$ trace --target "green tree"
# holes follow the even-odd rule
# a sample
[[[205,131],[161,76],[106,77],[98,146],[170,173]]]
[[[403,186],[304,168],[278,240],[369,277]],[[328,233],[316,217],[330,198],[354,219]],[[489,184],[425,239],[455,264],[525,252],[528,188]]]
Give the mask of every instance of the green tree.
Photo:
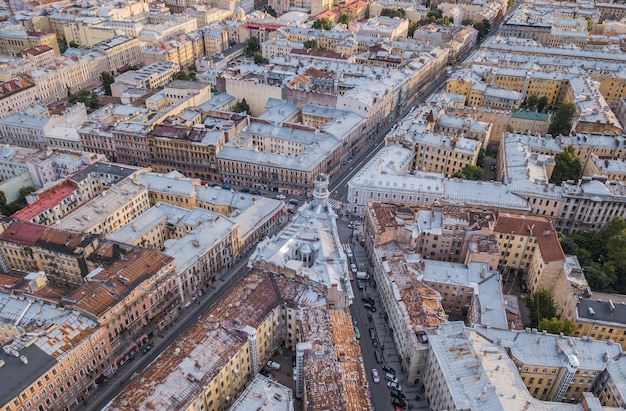
[[[180,80],[189,81],[190,79],[189,75],[184,71],[180,71],[176,73],[172,76],[173,81],[174,80]]]
[[[468,180],[482,180],[483,176],[483,168],[473,165],[467,165],[461,172],[457,172],[451,176],[457,178]]]
[[[554,334],[560,334],[561,332],[565,335],[570,336],[575,332],[576,327],[575,323],[569,320],[562,321],[555,317],[541,319],[539,323],[538,329],[542,331],[545,330],[549,333]]]
[[[539,112],[543,112],[543,110],[547,107],[548,103],[548,97],[544,95],[539,98],[537,102],[537,109]]]
[[[62,54],[67,50],[68,46],[67,42],[65,40],[61,39],[57,40],[57,41],[59,48],[61,54]]]
[[[330,19],[328,18],[323,18],[315,20],[312,26],[315,29],[326,30],[330,30],[332,27],[332,23]]]
[[[557,306],[551,293],[547,290],[540,290],[526,297],[525,300],[529,313],[530,327],[536,327],[540,324],[541,320],[556,317],[557,311]]]
[[[0,189],[0,211],[2,214],[6,214],[5,212],[7,203],[6,194],[2,191]]]
[[[245,98],[236,103],[233,109],[234,112],[241,113],[243,112],[250,113],[250,108]]]
[[[527,98],[527,103],[526,101],[527,106],[529,109],[533,109],[537,107],[538,103],[538,96],[534,94]]]
[[[576,108],[574,104],[570,102],[562,103],[554,115],[548,130],[548,133],[553,135],[563,135],[567,136],[571,133],[573,119],[576,112]]]
[[[102,72],[101,74],[102,82],[102,86],[106,95],[111,96],[111,84],[113,84],[115,80],[113,76],[108,72]]]
[[[477,161],[477,166],[481,168],[485,166],[484,162],[486,154],[486,151],[484,147],[481,147],[478,154]]]
[[[265,58],[261,53],[258,52],[253,55],[255,65],[256,64],[260,64],[264,65],[269,64],[269,59]]]
[[[273,17],[277,17],[278,15],[274,8],[273,7],[269,5],[266,5],[264,8],[264,12],[265,12],[271,16]]]
[[[351,19],[349,14],[344,14],[340,16],[338,20],[338,23],[348,25]]]
[[[572,145],[570,145],[565,148],[563,152],[556,155],[555,158],[555,166],[551,177],[550,182],[559,186],[563,181],[572,180],[578,180],[581,174],[582,170],[581,164],[579,159],[576,155],[576,148]]]
[[[471,26],[475,24],[474,20],[470,19],[464,19],[461,24],[464,26]]]
[[[80,47],[78,43],[72,40],[72,41],[69,42],[68,46],[72,48],[78,48]]]
[[[99,106],[99,102],[97,93],[86,90],[82,90],[77,93],[68,95],[68,102],[74,104],[78,102],[84,103],[86,107],[93,109],[97,109]]]
[[[410,22],[408,28],[407,36],[412,38],[414,34],[414,33],[419,26],[417,22]]]
[[[487,36],[491,30],[491,26],[489,20],[487,19],[483,19],[482,21],[474,23],[473,26],[478,32],[478,40],[480,40]]]
[[[394,17],[405,18],[407,12],[403,9],[397,8],[398,9],[384,8],[381,11],[380,15],[382,16],[389,17]]]
[[[260,47],[259,39],[256,37],[252,36],[247,39],[246,42],[247,49],[249,53],[254,53],[259,51]]]

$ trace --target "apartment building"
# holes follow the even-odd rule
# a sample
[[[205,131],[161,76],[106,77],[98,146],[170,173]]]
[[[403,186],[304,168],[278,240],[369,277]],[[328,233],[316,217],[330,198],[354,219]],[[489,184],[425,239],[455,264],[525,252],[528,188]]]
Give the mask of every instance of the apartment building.
[[[6,411],[55,409],[62,410],[69,410],[84,402],[91,392],[96,389],[96,382],[100,382],[112,373],[112,349],[106,332],[92,319],[79,313],[65,310],[63,306],[53,305],[39,299],[21,297],[14,299],[6,295],[1,298],[5,301],[3,311],[21,313],[33,321],[44,322],[49,326],[45,329],[39,329],[36,336],[27,333],[20,335],[4,346],[0,356],[3,366],[0,370],[0,376],[4,382],[1,389],[2,407]]]
[[[60,53],[56,35],[52,33],[46,33],[34,31],[24,30],[5,29],[5,30],[0,31],[0,53],[14,56],[21,55],[25,50],[43,46],[48,46],[54,50],[54,54],[59,55]]]
[[[538,409],[556,407],[562,410],[581,411],[599,407],[598,399],[584,389],[589,390],[588,382],[595,380],[606,366],[604,362],[605,354],[610,358],[620,354],[613,349],[606,351],[602,345],[569,338],[524,331],[519,332],[477,327],[473,329],[467,328],[460,321],[442,325],[436,334],[429,335],[428,373],[429,378],[425,380],[425,394],[429,400],[430,410],[457,409],[479,410],[484,409],[501,409],[512,410],[528,408]],[[572,403],[554,404],[566,399],[559,394],[568,394],[567,403],[573,397]],[[550,380],[550,387],[544,396],[542,388]],[[543,386],[536,383],[541,378]],[[560,395],[549,396],[554,391]],[[581,379],[581,385],[576,384]]]
[[[201,57],[195,54],[193,44],[191,40],[186,38],[180,37],[182,38],[173,39],[142,51],[144,65],[148,66],[154,63],[162,61],[168,61],[176,64],[179,70],[186,70],[189,66],[194,64],[196,58]]]
[[[114,82],[111,86],[112,95],[117,98],[128,88],[153,89],[164,86],[172,80],[172,76],[177,72],[180,71],[180,67],[176,64],[169,61],[159,61],[147,66],[143,67],[136,71],[128,71],[116,77]]]
[[[31,272],[45,271],[51,283],[71,288],[75,288],[83,283],[83,278],[88,274],[87,259],[99,244],[101,236],[56,229],[25,222],[13,221],[0,236],[0,250],[7,268],[10,272],[24,276]]]
[[[229,409],[235,411],[243,411],[247,409],[257,409],[266,406],[271,406],[274,410],[289,411],[295,411],[295,402],[293,390],[283,385],[272,379],[266,377],[258,373],[230,407]]]
[[[96,320],[108,337],[111,345],[111,367],[116,368],[125,362],[147,342],[148,336],[173,320],[178,312],[180,301],[176,279],[176,272],[173,258],[161,252],[106,241],[101,244],[90,257],[88,263],[90,270],[85,283],[71,294],[65,296],[63,300],[75,309]]]
[[[364,215],[368,202],[373,201],[379,201],[400,204],[432,206],[436,202],[457,202],[469,207],[473,206],[490,207],[511,212],[526,212],[530,210],[526,199],[512,192],[506,184],[452,179],[445,179],[440,173],[410,172],[410,166],[413,161],[413,151],[397,145],[389,145],[378,152],[348,183],[348,210],[357,215]]]
[[[56,226],[57,228],[103,235],[113,232],[140,214],[146,211],[150,206],[148,192],[146,188],[131,180],[124,180],[107,190],[101,192],[99,196],[75,210],[60,221]]]
[[[522,110],[513,110],[508,124],[508,131],[516,133],[526,133],[528,132],[533,135],[538,134],[544,135],[547,134],[550,124],[552,115],[551,113],[540,113],[536,111]]]
[[[177,273],[177,284],[180,300],[185,304],[202,295],[215,280],[222,270],[230,267],[239,251],[239,227],[235,222],[224,216],[208,211],[196,208],[192,210],[188,210],[167,204],[159,203],[107,237],[111,240],[161,248],[167,254],[173,257]]]
[[[120,73],[126,70],[128,66],[134,65],[138,65],[143,61],[140,42],[138,38],[124,36],[120,36],[111,39],[102,41],[94,46],[93,49],[104,53],[108,59],[109,65],[109,72],[114,73]]]
[[[224,145],[218,155],[218,168],[223,179],[230,184],[292,194],[309,195],[315,177],[320,173],[327,173],[332,176],[339,168],[341,161],[341,141],[327,132],[296,124],[275,125],[265,121],[252,120],[244,133],[240,134]]]
[[[600,376],[594,387],[593,392],[599,399],[602,405],[608,407],[619,407],[624,408],[625,404],[624,397],[626,394],[626,387],[624,377],[624,368],[626,365],[623,361],[616,361],[610,360],[605,370]]]
[[[38,96],[37,90],[33,81],[23,76],[19,76],[6,81],[0,82],[0,118],[4,118],[33,105],[36,103]]]
[[[584,296],[587,298],[580,298],[579,303],[576,307],[572,316],[568,318],[576,323],[576,329],[573,336],[587,338],[605,342],[612,341],[620,345],[623,350],[626,345],[626,327],[623,320],[623,315],[624,305],[626,302],[623,295],[594,292]]]
[[[583,170],[583,175],[591,176],[596,175],[604,176],[607,180],[614,181],[626,181],[626,168],[624,167],[625,163],[623,159],[600,158],[595,154],[592,153],[588,158],[584,169]]]
[[[579,403],[582,399],[583,393],[591,391],[610,361],[620,357],[622,351],[620,345],[584,338],[579,339],[544,333],[528,329],[524,331],[505,331],[493,329],[476,329],[480,334],[492,341],[498,341],[498,345],[505,349],[512,361],[519,370],[519,375],[527,389],[534,398],[545,401]]]
[[[184,334],[164,351],[138,378],[132,380],[105,409],[112,410],[128,410],[135,407],[144,407],[149,404],[166,409],[195,407],[207,410],[217,410],[227,408],[244,391],[250,379],[254,377],[285,338],[286,330],[281,327],[281,321],[285,321],[286,311],[283,302],[289,301],[289,306],[307,305],[306,298],[317,298],[318,292],[307,289],[305,285],[278,275],[256,270],[245,277],[230,291],[226,294]],[[171,367],[175,359],[181,366]]]

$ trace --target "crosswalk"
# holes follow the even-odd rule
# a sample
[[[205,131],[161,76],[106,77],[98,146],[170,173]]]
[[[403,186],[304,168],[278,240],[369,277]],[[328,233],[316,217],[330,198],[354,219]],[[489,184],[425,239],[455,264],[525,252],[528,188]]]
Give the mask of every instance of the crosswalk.
[[[334,209],[340,209],[343,207],[343,203],[340,201],[329,197],[328,202]]]

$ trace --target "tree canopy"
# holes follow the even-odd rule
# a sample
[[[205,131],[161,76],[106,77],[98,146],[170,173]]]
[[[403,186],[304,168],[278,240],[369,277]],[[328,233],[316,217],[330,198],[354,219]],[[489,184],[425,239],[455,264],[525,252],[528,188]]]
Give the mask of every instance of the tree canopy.
[[[483,168],[473,165],[467,165],[461,172],[457,172],[451,177],[458,178],[469,180],[482,180],[483,176]]]
[[[572,145],[570,145],[565,148],[563,152],[556,155],[555,158],[555,166],[550,181],[551,183],[559,185],[562,181],[573,180],[578,180],[582,172],[582,168],[580,160],[576,154],[576,148]]]
[[[323,18],[315,20],[312,26],[314,29],[329,30],[332,28],[332,22],[330,19],[326,18]]]
[[[92,108],[93,109],[97,109],[99,106],[98,96],[96,92],[91,92],[88,90],[82,90],[77,93],[73,94],[69,94],[68,101],[73,104],[80,102],[84,103],[86,107]]]
[[[342,24],[346,24],[346,25],[350,23],[351,18],[349,14],[343,14],[339,17],[338,22],[338,23]]]
[[[111,96],[111,84],[113,84],[115,80],[113,76],[108,72],[102,72],[101,74],[102,82],[102,86],[106,95]]]
[[[443,15],[442,10],[436,9],[428,12],[425,18],[417,22],[417,26],[422,26],[434,23],[434,24],[448,26],[453,23],[453,19]]]
[[[249,53],[254,53],[258,51],[259,51],[260,47],[259,39],[254,36],[247,38],[246,43],[247,49]]]
[[[260,64],[264,65],[269,64],[269,59],[265,58],[261,53],[258,52],[253,55],[255,65],[256,64]]]
[[[405,18],[406,14],[406,10],[399,8],[395,9],[389,8],[383,8],[381,11],[380,15],[383,16],[390,17],[394,17]]]
[[[483,19],[482,21],[473,23],[473,27],[478,31],[478,40],[480,40],[487,36],[491,30],[491,26],[489,20],[487,19]]]
[[[245,98],[241,99],[243,100],[238,101],[235,105],[233,109],[234,112],[241,113],[243,112],[250,113],[250,108]]]
[[[547,290],[540,290],[526,297],[525,300],[529,313],[530,327],[537,327],[543,319],[550,319],[557,316],[557,306],[551,293]]]
[[[570,320],[562,321],[555,317],[541,319],[537,328],[541,331],[545,330],[549,333],[554,334],[558,334],[562,333],[569,336],[573,335],[576,329],[576,326],[574,322]]]
[[[589,229],[577,231],[560,238],[562,248],[565,253],[576,255],[584,271],[585,277],[592,290],[603,292],[626,294],[626,288],[626,242],[626,221],[619,217],[614,217],[605,226],[598,230]]]
[[[570,102],[566,102],[561,104],[556,112],[552,118],[551,123],[548,130],[548,133],[554,135],[569,135],[572,129],[573,119],[576,112],[576,108],[574,104]]]
[[[26,203],[25,197],[32,192],[36,191],[35,187],[31,186],[26,186],[19,189],[19,194],[18,199],[11,203],[6,204],[6,194],[0,190],[0,212],[8,217],[21,209],[26,206],[27,202]]]
[[[196,81],[196,73],[194,72],[179,71],[172,76],[173,80],[175,80]]]
[[[265,12],[271,16],[273,17],[277,17],[278,15],[274,8],[273,7],[269,5],[266,5],[264,8],[264,12]]]
[[[548,97],[544,95],[539,98],[537,102],[537,109],[540,113],[541,112],[547,107],[548,103]]]

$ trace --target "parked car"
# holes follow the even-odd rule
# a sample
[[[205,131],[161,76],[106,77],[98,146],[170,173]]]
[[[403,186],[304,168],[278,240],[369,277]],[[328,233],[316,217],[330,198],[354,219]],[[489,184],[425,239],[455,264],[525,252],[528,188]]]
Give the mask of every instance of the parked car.
[[[373,316],[369,313],[368,312],[367,317],[369,322],[373,322]]]
[[[286,196],[281,194],[277,194],[279,195],[276,195],[276,199],[283,200],[287,199],[286,198]]]
[[[366,303],[365,305],[364,303],[364,308],[370,311],[375,312],[376,312],[376,307]]]
[[[221,185],[221,188],[226,190],[230,190],[231,188],[232,187],[228,184],[225,183]]]
[[[377,363],[381,364],[381,363],[385,362],[384,361],[383,355],[380,349],[376,349],[375,354]]]
[[[268,370],[264,368],[259,371],[260,374],[268,378],[273,378],[273,374]]]
[[[362,281],[361,280],[357,280],[357,285],[358,289],[361,289],[361,291],[364,287],[364,285]]]
[[[369,304],[373,306],[374,304],[375,306],[375,302],[372,298],[368,297],[364,297],[363,296],[362,301]]]
[[[397,383],[392,382],[388,382],[387,385],[390,388],[395,389],[399,391],[401,391],[402,387]]]
[[[355,273],[359,270],[358,269],[357,267],[353,262],[350,267],[352,272]]]
[[[289,202],[290,204],[295,205],[299,205],[299,201],[296,199],[290,199]]]
[[[360,339],[361,337],[360,331],[358,327],[356,326],[354,326],[354,330],[356,339]]]
[[[256,190],[252,190],[251,193],[251,194],[255,195],[259,195],[261,194],[260,191]]]
[[[244,188],[243,188],[239,191],[242,193],[250,193],[250,189],[246,187]]]
[[[296,355],[292,356],[292,367],[296,367],[296,356],[294,356]]]
[[[151,351],[152,347],[150,344],[147,344],[144,348],[142,352],[144,355]]]
[[[391,392],[391,396],[394,397],[399,398],[403,400],[407,397],[400,391],[395,389],[392,389]]]
[[[375,369],[372,369],[372,375],[373,381],[374,383],[378,383],[380,382],[380,378],[377,369],[373,368]]]
[[[374,328],[369,328],[369,334],[371,339],[376,339],[377,337],[376,332]]]
[[[394,375],[396,375],[396,370],[391,367],[387,365],[386,365],[381,368],[387,373],[390,373]]]
[[[385,378],[387,381],[396,383],[397,385],[398,383],[398,381],[394,374],[388,373],[386,373]]]
[[[379,346],[379,344],[377,339],[372,339],[372,343],[374,348],[378,348]]]
[[[281,365],[278,363],[272,361],[268,361],[267,364],[267,366],[271,369],[276,370],[280,370]]]
[[[394,397],[392,399],[392,404],[397,407],[404,408],[402,409],[406,408],[406,404],[404,400]]]

